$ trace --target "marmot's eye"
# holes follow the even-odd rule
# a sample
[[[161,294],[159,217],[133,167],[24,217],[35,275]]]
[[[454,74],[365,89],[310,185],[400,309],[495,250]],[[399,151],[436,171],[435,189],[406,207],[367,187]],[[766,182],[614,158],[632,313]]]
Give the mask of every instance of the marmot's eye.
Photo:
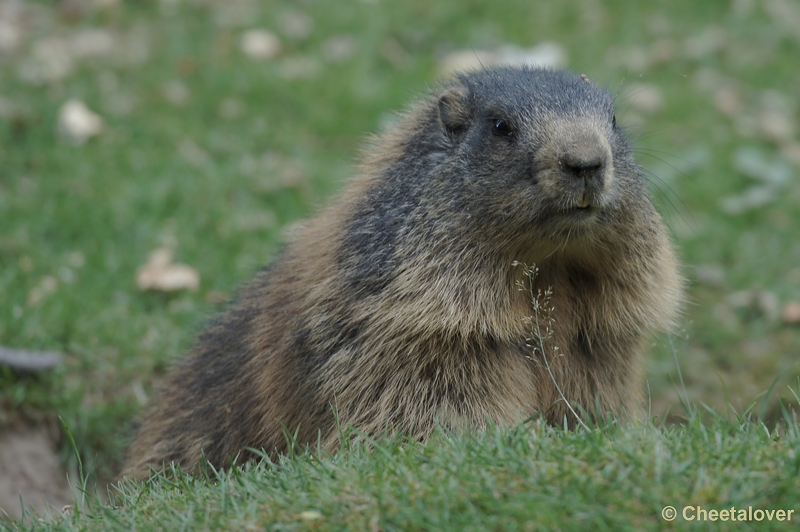
[[[612,115],[612,127],[615,128],[617,127],[616,116],[614,115]]]
[[[493,120],[493,133],[498,136],[509,137],[513,136],[514,130],[512,126],[503,118]]]

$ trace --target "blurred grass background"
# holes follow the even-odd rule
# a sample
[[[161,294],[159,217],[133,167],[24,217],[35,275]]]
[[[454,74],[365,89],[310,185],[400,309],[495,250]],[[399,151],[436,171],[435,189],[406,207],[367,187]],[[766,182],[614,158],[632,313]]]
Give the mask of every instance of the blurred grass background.
[[[100,479],[113,476],[137,415],[173,359],[184,353],[203,324],[246,279],[276,255],[284,228],[312,213],[350,175],[361,139],[392,121],[392,114],[436,82],[457,51],[478,56],[515,47],[518,53],[548,42],[563,55],[565,67],[581,72],[618,95],[618,120],[627,127],[641,163],[649,172],[654,197],[674,235],[690,282],[682,335],[655,339],[648,376],[653,415],[679,414],[678,360],[689,400],[741,412],[778,378],[774,400],[799,373],[800,321],[793,313],[800,298],[800,146],[797,135],[800,76],[800,4],[791,0],[629,1],[498,2],[356,1],[71,0],[26,2],[0,1],[0,345],[65,352],[65,362],[48,374],[20,375],[0,368],[0,431],[23,422],[53,424],[60,415],[75,436],[78,450]],[[198,291],[156,292],[137,289],[136,272],[155,248],[171,249],[176,260],[196,268],[201,279]],[[103,130],[80,145],[59,134],[58,112],[69,99],[79,99],[103,120]],[[265,46],[246,54],[248,35]]]

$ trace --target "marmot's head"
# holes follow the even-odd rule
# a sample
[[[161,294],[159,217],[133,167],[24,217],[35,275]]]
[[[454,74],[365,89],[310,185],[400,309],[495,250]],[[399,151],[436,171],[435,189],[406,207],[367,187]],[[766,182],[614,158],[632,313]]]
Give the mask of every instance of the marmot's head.
[[[592,258],[599,251],[614,253],[634,242],[639,247],[660,245],[660,220],[649,199],[641,172],[616,121],[612,95],[575,73],[526,67],[501,67],[463,74],[443,86],[407,113],[399,124],[389,127],[370,155],[367,188],[355,200],[342,236],[341,262],[354,290],[379,292],[401,271],[427,270],[437,277],[445,269],[480,268],[485,257],[496,257],[509,264],[514,260],[537,263],[563,253],[577,259]]]
[[[487,224],[503,226],[514,233],[530,228],[533,238],[547,237],[555,239],[591,237],[606,224],[618,219],[621,210],[640,205],[645,195],[641,174],[615,118],[613,96],[581,76],[569,72],[523,67],[501,67],[461,75],[443,87],[437,97],[440,156],[437,174],[448,184],[464,188],[461,200],[473,216]]]

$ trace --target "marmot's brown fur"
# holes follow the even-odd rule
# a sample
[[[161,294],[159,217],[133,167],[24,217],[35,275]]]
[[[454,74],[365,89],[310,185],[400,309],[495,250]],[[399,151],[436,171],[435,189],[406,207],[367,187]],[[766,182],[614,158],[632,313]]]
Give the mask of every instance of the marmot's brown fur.
[[[298,232],[277,261],[243,288],[238,300],[207,328],[188,357],[178,363],[139,428],[122,474],[142,477],[169,461],[196,472],[201,456],[222,468],[234,457],[248,458],[248,446],[276,453],[287,451],[286,429],[300,441],[336,450],[341,435],[336,422],[376,436],[387,429],[425,440],[437,424],[464,430],[484,427],[489,422],[512,425],[538,413],[553,425],[576,422],[563,398],[587,411],[623,415],[637,414],[643,389],[643,352],[648,332],[671,327],[681,298],[681,282],[671,244],[622,132],[617,128],[612,96],[577,74],[526,67],[502,67],[461,75],[415,106],[368,147],[361,170],[338,198]],[[532,297],[517,287],[525,272],[514,261],[538,266],[535,288],[552,289],[553,332],[546,345],[560,348],[545,363],[525,342],[531,335]]]

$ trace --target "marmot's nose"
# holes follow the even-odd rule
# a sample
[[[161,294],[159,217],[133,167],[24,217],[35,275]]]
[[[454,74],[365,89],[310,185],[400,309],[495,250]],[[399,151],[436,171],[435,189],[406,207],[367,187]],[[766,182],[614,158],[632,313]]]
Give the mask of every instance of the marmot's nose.
[[[578,135],[571,139],[569,143],[563,149],[558,161],[563,172],[569,176],[586,181],[597,181],[602,183],[608,161],[610,155],[605,143],[600,140],[596,134],[586,132],[586,134]]]

